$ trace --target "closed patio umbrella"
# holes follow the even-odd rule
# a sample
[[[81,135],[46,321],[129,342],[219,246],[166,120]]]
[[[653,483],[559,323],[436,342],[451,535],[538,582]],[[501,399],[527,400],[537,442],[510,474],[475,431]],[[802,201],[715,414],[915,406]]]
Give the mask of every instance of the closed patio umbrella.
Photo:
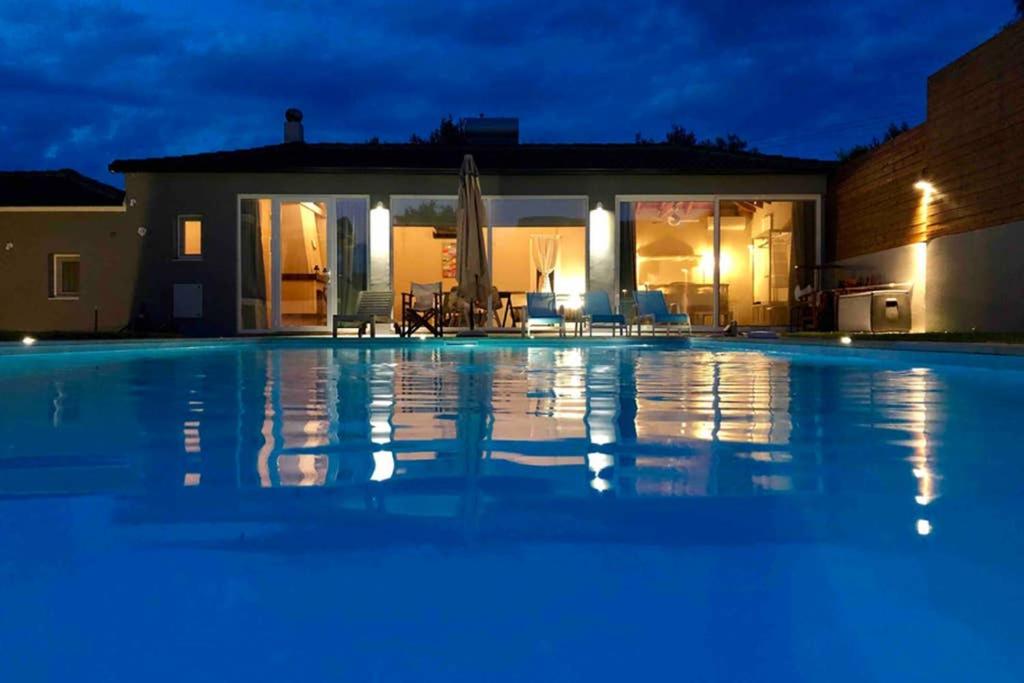
[[[488,301],[491,293],[491,283],[484,243],[483,229],[487,222],[486,212],[480,189],[479,173],[472,155],[466,154],[459,173],[458,202],[456,212],[456,258],[458,289],[460,296],[469,301]],[[471,303],[469,314],[470,325],[472,328],[474,311]]]

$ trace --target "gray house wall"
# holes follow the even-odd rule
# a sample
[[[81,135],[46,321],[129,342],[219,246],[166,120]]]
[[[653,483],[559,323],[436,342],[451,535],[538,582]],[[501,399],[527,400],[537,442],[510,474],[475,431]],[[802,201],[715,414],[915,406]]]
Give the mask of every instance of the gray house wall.
[[[311,196],[341,194],[368,195],[372,206],[381,201],[388,207],[390,195],[454,195],[458,189],[455,169],[450,173],[277,173],[255,174],[130,173],[126,175],[126,224],[147,228],[140,244],[139,277],[131,283],[133,311],[143,310],[153,326],[198,335],[234,335],[237,331],[237,195],[271,195],[286,194]],[[657,195],[703,194],[742,195],[756,197],[799,194],[823,195],[826,188],[826,175],[710,175],[692,176],[649,174],[619,175],[582,173],[569,175],[482,175],[481,184],[484,195],[588,195],[591,209],[599,202],[614,212],[616,195]],[[203,216],[202,260],[176,261],[175,238],[177,216],[186,214]],[[203,288],[203,316],[198,319],[173,319],[173,289],[175,284],[201,284]]]

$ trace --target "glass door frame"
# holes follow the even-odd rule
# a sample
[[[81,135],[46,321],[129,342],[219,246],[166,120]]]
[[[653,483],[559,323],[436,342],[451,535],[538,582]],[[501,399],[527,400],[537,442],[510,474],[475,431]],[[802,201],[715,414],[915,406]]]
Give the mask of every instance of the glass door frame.
[[[713,323],[721,320],[720,291],[721,216],[721,201],[753,200],[760,201],[815,201],[815,266],[821,266],[823,259],[822,222],[822,194],[810,194],[760,193],[754,192],[745,194],[627,194],[615,196],[614,239],[618,240],[621,223],[621,203],[672,201],[696,201],[713,203],[714,228],[713,233]],[[615,250],[615,271],[617,275],[621,272],[621,260],[624,256],[620,248]],[[718,330],[721,325],[692,325],[693,330],[707,332]],[[815,270],[815,288],[821,287],[820,270]],[[631,256],[636,260],[636,253]]]
[[[332,318],[337,312],[337,200],[348,199],[366,200],[366,224],[369,225],[370,194],[321,194],[315,193],[295,194],[246,193],[236,195],[236,332],[241,335],[285,333],[326,333],[331,330]],[[281,321],[281,204],[299,202],[325,203],[327,211],[327,246],[328,252],[327,267],[328,271],[326,319],[324,325],[284,326]],[[270,290],[267,294],[272,313],[267,329],[242,329],[241,202],[247,199],[270,199],[271,206],[270,262],[271,266]],[[366,248],[365,265],[368,274],[370,265],[369,248]]]

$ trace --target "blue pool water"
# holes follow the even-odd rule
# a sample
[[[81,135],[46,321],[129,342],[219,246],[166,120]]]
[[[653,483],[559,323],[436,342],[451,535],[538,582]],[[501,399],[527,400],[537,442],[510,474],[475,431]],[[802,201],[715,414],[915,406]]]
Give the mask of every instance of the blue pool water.
[[[52,354],[42,347],[0,357],[0,680],[355,680],[585,680],[664,678],[679,680],[1023,680],[1024,564],[1021,431],[1024,365],[1013,360],[964,360],[931,354],[821,352],[693,341],[656,343],[423,342],[363,344],[286,340],[230,343],[143,345]]]

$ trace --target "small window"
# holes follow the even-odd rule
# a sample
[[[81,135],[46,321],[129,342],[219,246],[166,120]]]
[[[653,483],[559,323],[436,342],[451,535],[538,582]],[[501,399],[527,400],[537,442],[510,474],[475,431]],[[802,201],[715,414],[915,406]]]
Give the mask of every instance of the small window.
[[[80,256],[76,254],[53,254],[51,265],[52,275],[50,296],[54,298],[69,299],[77,299],[80,291]]]
[[[198,216],[180,216],[178,220],[177,235],[177,259],[199,259],[202,255],[202,218]]]

